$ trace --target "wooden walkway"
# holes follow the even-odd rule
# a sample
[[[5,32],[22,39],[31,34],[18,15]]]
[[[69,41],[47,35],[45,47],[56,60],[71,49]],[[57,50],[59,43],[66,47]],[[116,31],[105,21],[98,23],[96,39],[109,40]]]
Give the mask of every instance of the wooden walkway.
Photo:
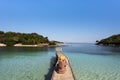
[[[60,56],[65,56],[67,63],[68,63],[66,67],[66,72],[63,74],[58,74],[54,69],[51,80],[75,80],[75,77],[72,69],[68,58],[62,53],[62,49],[56,49],[56,55],[57,59],[58,60],[59,60]],[[56,66],[54,67],[56,67],[58,62],[59,61],[57,61]]]

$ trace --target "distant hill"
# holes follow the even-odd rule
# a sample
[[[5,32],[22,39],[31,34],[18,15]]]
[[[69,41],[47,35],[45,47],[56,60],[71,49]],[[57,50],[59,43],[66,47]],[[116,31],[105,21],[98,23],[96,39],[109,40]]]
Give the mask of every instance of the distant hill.
[[[56,43],[52,41],[49,40],[48,37],[45,37],[36,33],[26,33],[12,32],[6,32],[0,31],[0,43],[3,43],[7,45],[8,46],[13,46],[13,45],[21,43],[21,44],[28,45],[34,45],[45,44],[52,45],[56,45]]]
[[[107,38],[103,39],[99,41],[98,40],[96,41],[97,43],[95,44],[100,45],[113,46],[120,46],[120,34],[116,34],[118,35],[114,35]]]

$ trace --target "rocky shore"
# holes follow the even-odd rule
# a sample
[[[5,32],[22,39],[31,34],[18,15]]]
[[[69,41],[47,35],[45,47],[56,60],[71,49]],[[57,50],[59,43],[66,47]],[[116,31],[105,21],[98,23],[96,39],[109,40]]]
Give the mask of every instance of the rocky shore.
[[[2,43],[0,43],[0,47],[3,47],[8,46],[6,44]]]
[[[14,47],[51,47],[60,46],[64,46],[64,43],[56,43],[56,45],[50,45],[47,43],[38,44],[34,45],[27,45],[20,43],[16,44],[14,44]],[[0,47],[6,47],[7,45],[3,43],[0,43]]]

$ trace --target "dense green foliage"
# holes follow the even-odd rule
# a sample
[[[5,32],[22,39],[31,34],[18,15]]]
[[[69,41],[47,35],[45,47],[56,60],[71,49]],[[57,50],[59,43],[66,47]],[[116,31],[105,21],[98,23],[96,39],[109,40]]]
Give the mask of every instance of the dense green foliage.
[[[45,43],[49,43],[50,42],[48,38],[49,37],[43,37],[43,36],[36,33],[22,33],[10,32],[6,32],[6,33],[2,31],[0,31],[0,43],[8,44],[6,45],[8,46],[12,46],[17,43],[28,44],[34,45],[35,44]]]
[[[65,44],[63,42],[55,41],[51,41],[50,40],[49,45],[54,45],[61,44]]]
[[[98,40],[96,41],[98,45],[100,44],[105,45],[118,46],[120,46],[120,34],[116,35],[114,35],[109,37],[105,39],[103,39],[99,41]]]
[[[48,45],[56,45],[56,43],[52,41],[48,43],[50,44]]]

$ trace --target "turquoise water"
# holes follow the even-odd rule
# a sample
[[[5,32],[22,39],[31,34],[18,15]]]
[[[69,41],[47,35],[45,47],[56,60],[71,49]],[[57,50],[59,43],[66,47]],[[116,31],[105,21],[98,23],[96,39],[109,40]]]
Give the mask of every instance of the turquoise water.
[[[78,80],[120,80],[120,48],[114,47],[97,46],[92,44],[71,44],[71,46],[65,47],[65,53],[69,58],[75,75],[77,79]]]
[[[6,48],[5,50],[1,49],[0,62],[0,80],[44,80],[45,78],[45,76],[48,72],[50,66],[50,62],[51,56],[52,58],[55,54],[55,53],[48,51],[45,49],[45,50],[29,48],[24,48],[26,49],[20,48]]]
[[[69,57],[74,73],[77,80],[120,80],[120,48],[115,47],[111,47],[97,46],[93,44],[68,44],[68,46],[63,46],[63,52]],[[45,74],[46,76],[48,72],[50,67],[50,61],[53,56],[55,56],[55,49],[54,47],[48,48],[11,48],[7,47],[9,48],[0,48],[0,80],[49,80],[51,79],[46,79]]]
[[[120,55],[114,55],[116,56],[111,55],[107,56],[109,55],[105,56],[101,55],[94,55],[82,54],[78,54],[74,55],[72,52],[70,56],[69,54],[69,56],[71,63],[73,69],[76,77],[77,79],[78,80],[120,80]]]

